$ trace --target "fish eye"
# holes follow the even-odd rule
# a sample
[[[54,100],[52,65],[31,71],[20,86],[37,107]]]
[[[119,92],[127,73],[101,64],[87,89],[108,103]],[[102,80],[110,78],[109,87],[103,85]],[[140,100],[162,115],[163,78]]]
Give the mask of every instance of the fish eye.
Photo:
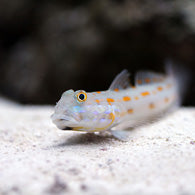
[[[79,99],[83,101],[85,99],[85,95],[84,94],[80,94],[79,97]]]
[[[77,95],[77,99],[79,102],[83,102],[86,101],[87,97],[87,96],[86,92],[82,91],[80,91]]]

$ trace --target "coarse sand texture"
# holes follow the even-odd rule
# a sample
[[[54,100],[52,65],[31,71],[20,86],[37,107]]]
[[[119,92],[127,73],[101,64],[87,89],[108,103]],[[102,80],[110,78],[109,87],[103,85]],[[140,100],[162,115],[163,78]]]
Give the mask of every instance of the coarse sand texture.
[[[23,194],[27,195],[52,194],[92,194],[96,195],[103,194],[126,194],[139,195],[150,194],[191,195],[195,194],[195,108],[181,108],[177,111],[165,117],[160,121],[137,128],[129,132],[129,138],[127,142],[122,142],[115,139],[110,136],[103,136],[92,134],[84,134],[76,132],[62,131],[56,128],[51,121],[50,116],[53,112],[53,107],[45,106],[23,106],[7,101],[1,100],[0,105],[0,194]]]

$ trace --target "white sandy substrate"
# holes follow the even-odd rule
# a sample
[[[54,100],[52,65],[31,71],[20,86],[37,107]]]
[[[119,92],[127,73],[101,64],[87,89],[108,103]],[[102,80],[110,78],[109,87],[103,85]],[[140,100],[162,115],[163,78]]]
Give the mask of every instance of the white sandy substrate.
[[[166,194],[191,195],[195,194],[195,108],[183,108],[155,123],[131,130],[129,134],[129,140],[125,142],[118,141],[109,136],[103,136],[91,134],[84,134],[76,132],[67,132],[59,130],[51,123],[50,116],[53,111],[53,107],[33,106],[22,106],[9,102],[5,102],[1,101],[0,106],[0,194],[25,194],[29,195],[50,194],[113,194],[133,195],[152,194]]]

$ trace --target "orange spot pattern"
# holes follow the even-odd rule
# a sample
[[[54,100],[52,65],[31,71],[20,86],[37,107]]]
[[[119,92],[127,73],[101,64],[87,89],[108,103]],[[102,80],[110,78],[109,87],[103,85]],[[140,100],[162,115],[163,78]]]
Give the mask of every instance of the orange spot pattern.
[[[133,113],[133,109],[128,109],[127,113],[128,111],[128,114],[132,114]]]
[[[136,95],[135,100],[138,100],[140,98],[137,96]]]
[[[113,103],[114,101],[115,100],[111,98],[107,98],[107,101],[110,106],[112,101]]]
[[[165,79],[163,78],[153,78],[152,81],[155,82],[161,82]]]
[[[169,98],[166,97],[164,100],[166,103],[169,102]]]
[[[149,106],[150,109],[154,109],[155,107],[156,106],[152,103],[150,103]]]
[[[142,92],[141,95],[144,96],[150,95],[150,94],[147,90],[146,92]]]
[[[145,78],[145,82],[148,83],[150,83],[150,79],[149,78]]]
[[[95,101],[99,104],[100,102],[97,98]]]
[[[113,90],[116,92],[118,92],[120,90],[117,88]]]
[[[124,96],[123,99],[123,101],[130,101],[132,99],[128,96]]]
[[[164,89],[160,86],[156,89],[158,89],[158,91],[162,91]]]
[[[141,80],[137,80],[138,85],[139,84],[142,84],[142,81]]]

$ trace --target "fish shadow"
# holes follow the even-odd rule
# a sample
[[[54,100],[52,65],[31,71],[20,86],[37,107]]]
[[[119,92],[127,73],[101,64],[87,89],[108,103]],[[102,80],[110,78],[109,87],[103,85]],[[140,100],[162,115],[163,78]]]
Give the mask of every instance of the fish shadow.
[[[113,142],[113,138],[115,140],[112,135],[100,135],[92,133],[87,133],[85,134],[73,135],[69,138],[62,142],[58,144],[53,146],[54,148],[58,148],[67,146],[84,145],[98,145],[102,143],[109,143]]]

